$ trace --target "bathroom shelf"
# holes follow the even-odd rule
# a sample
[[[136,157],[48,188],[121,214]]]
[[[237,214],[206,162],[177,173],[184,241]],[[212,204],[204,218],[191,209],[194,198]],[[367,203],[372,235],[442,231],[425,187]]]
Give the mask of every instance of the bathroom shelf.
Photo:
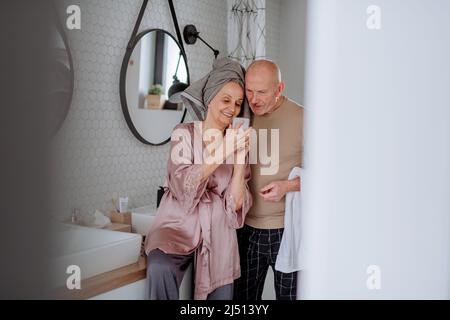
[[[99,226],[89,225],[85,225],[76,223],[68,222],[64,222],[67,224],[85,227],[97,229],[111,230],[114,231],[127,232],[132,233],[132,228],[131,224],[128,224],[113,222],[103,227]]]
[[[141,256],[136,263],[89,278],[81,281],[81,290],[68,290],[62,287],[56,294],[56,299],[72,299],[77,300],[84,299],[88,299],[93,297],[113,290],[135,282],[146,278],[146,257]]]
[[[127,232],[131,233],[132,231],[131,225],[130,224],[112,223],[108,225],[103,229],[106,229],[114,231]]]

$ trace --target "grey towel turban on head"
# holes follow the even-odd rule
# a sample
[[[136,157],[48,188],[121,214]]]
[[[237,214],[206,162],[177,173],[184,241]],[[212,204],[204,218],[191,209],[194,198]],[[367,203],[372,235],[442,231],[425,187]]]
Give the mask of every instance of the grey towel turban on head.
[[[244,88],[245,69],[237,62],[229,58],[220,58],[214,61],[211,71],[201,79],[193,83],[182,93],[181,97],[184,104],[192,116],[193,120],[204,120],[206,115],[208,105],[225,84],[231,81],[238,83]]]

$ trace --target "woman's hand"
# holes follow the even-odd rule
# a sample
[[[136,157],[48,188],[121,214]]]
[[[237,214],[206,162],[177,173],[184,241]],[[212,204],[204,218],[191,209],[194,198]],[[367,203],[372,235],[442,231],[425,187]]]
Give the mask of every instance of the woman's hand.
[[[232,152],[230,150],[228,155],[233,157],[233,175],[229,187],[231,193],[235,199],[236,211],[240,210],[242,207],[246,190],[245,175],[247,166],[246,161],[246,157],[249,151],[249,140],[251,129],[251,127],[244,131],[241,130],[242,122],[234,128],[230,126],[225,134],[229,136],[225,139],[228,143],[232,140],[233,144]]]
[[[225,136],[212,135],[216,143],[207,144],[208,158],[204,159],[202,181],[206,180],[217,168],[219,166],[223,164],[233,164],[236,172],[241,173],[245,170],[246,156],[249,151],[249,139],[251,128],[248,129],[242,132],[239,132],[242,124],[239,124],[235,127],[230,126],[225,132]]]
[[[225,140],[225,162],[229,157],[233,156],[232,160],[235,167],[245,165],[245,160],[246,156],[249,151],[249,140],[251,128],[249,128],[244,131],[241,130],[242,123],[240,123],[234,127],[230,125],[226,132],[224,142]],[[230,146],[226,144],[233,144]]]

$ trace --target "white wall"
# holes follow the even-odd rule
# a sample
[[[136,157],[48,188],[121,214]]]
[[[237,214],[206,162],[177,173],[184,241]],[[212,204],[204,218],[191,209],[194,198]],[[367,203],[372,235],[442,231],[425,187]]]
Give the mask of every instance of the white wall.
[[[419,298],[449,298],[450,270],[449,260],[450,168],[450,42],[450,2],[446,0],[423,1],[381,0],[374,1],[356,0],[314,0],[308,2],[308,31],[306,91],[307,122],[305,153],[306,176],[303,181],[303,212],[305,216],[307,233],[304,243],[309,250],[307,271],[302,276],[300,292],[302,298],[360,298],[364,299]],[[375,2],[382,10],[382,30],[370,31],[366,26],[366,8]],[[381,269],[381,290],[368,290],[366,269],[369,265],[378,265]]]
[[[265,0],[265,18],[266,54],[266,58],[271,59],[275,61],[279,61],[280,55],[280,34],[281,12],[281,8],[284,2],[285,1],[279,0]]]
[[[304,101],[304,78],[305,62],[306,20],[307,0],[283,0],[281,3],[281,8],[279,28],[279,34],[280,38],[279,43],[279,54],[278,61],[282,74],[283,79],[286,85],[285,95],[297,102],[303,105]]]

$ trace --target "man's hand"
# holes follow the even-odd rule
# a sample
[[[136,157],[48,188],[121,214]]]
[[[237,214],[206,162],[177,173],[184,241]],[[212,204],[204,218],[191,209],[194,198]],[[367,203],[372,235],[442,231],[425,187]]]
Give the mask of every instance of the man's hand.
[[[297,178],[292,180],[276,181],[270,183],[261,189],[260,192],[261,197],[266,201],[273,202],[278,202],[289,192],[294,191],[300,191],[300,180],[301,179]]]
[[[287,192],[286,185],[285,181],[276,181],[267,185],[260,190],[260,194],[266,202],[267,201],[274,202],[278,202],[284,197]]]

